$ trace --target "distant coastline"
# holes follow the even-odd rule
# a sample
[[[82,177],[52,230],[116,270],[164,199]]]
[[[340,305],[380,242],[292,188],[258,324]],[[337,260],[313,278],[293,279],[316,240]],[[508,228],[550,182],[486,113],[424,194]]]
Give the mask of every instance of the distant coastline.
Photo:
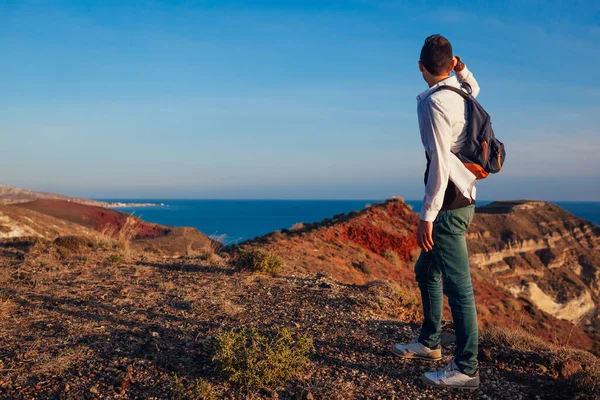
[[[166,205],[163,203],[140,203],[118,202],[107,202],[99,201],[102,205],[102,207],[109,208],[133,208],[156,207],[163,207]]]
[[[15,204],[32,202],[38,200],[56,200],[76,203],[91,206],[107,208],[136,208],[159,207],[164,206],[164,203],[152,200],[137,201],[133,201],[118,199],[103,199],[97,200],[85,198],[73,197],[64,195],[42,192],[3,185],[0,185],[0,204]]]

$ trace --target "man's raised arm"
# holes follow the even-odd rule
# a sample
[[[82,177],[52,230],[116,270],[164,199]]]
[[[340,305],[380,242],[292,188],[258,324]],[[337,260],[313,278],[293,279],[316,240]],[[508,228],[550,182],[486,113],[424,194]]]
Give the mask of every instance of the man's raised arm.
[[[480,91],[480,88],[473,74],[468,70],[466,66],[461,60],[459,56],[456,56],[456,65],[454,71],[460,83],[467,83],[471,87],[472,91],[472,96],[476,98]]]

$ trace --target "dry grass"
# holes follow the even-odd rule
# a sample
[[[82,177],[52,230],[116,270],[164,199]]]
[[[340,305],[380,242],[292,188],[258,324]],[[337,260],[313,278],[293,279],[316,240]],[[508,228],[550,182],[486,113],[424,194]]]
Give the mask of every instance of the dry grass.
[[[490,344],[501,347],[507,347],[524,352],[533,352],[541,355],[548,360],[548,365],[559,372],[565,363],[574,361],[582,365],[582,369],[568,378],[572,385],[579,391],[591,393],[597,393],[600,389],[600,360],[592,354],[586,351],[572,348],[565,346],[560,346],[548,343],[536,336],[520,328],[511,328],[496,326],[491,326],[481,332],[481,341]]]
[[[386,251],[382,254],[385,259],[389,262],[394,265],[399,265],[400,263],[400,259],[399,255],[396,252],[389,250],[387,251]]]
[[[196,255],[196,253],[194,250],[194,245],[195,241],[193,240],[191,240],[187,243],[186,248],[185,254],[187,257],[191,257]]]
[[[119,247],[124,254],[131,254],[131,244],[133,240],[136,236],[140,225],[141,225],[141,221],[132,214],[127,217],[127,218],[123,226],[119,231],[117,241]]]
[[[9,318],[12,314],[12,313],[17,307],[17,303],[15,303],[12,299],[8,298],[1,298],[0,296],[0,318],[3,319]]]
[[[305,224],[303,223],[295,223],[290,229],[290,231],[294,232],[303,230],[305,228]]]
[[[244,311],[243,307],[229,300],[225,299],[220,303],[220,307],[223,312],[224,313],[229,316],[234,316]]]
[[[507,309],[514,311],[521,311],[522,307],[522,306],[521,302],[517,299],[512,297],[510,297],[504,300],[503,299],[503,303]]]
[[[159,289],[165,293],[171,292],[172,291],[178,288],[176,284],[169,280],[167,281],[159,281],[157,285]]]
[[[106,264],[117,265],[124,263],[125,260],[123,256],[119,254],[112,254],[105,258],[105,262]]]
[[[7,269],[0,269],[0,284],[5,284],[11,281],[12,279],[10,271]]]
[[[389,280],[375,280],[367,283],[362,287],[366,290],[359,296],[352,298],[359,306],[368,308],[377,314],[388,317],[412,320],[414,316],[420,314],[419,303],[418,290],[407,289],[400,286],[397,282]]]
[[[99,248],[110,248],[114,247],[115,243],[115,238],[117,235],[117,231],[115,226],[109,224],[100,229],[100,231],[95,235],[96,241],[96,246]]]
[[[242,306],[235,303],[230,300],[223,297],[217,298],[209,300],[208,304],[204,303],[201,306],[215,315],[223,314],[230,317],[234,317],[244,311],[244,309]]]
[[[219,254],[222,250],[224,246],[224,241],[227,235],[223,234],[219,235],[215,234],[209,235],[209,240],[205,246],[202,254],[202,258],[210,262],[215,261],[219,258]]]
[[[576,387],[583,391],[594,393],[598,393],[600,390],[600,362],[596,358],[592,363],[586,364],[586,368],[572,377],[571,380]]]
[[[359,261],[355,263],[353,263],[353,265],[354,267],[363,273],[367,275],[371,274],[371,267],[367,262],[363,261]]]
[[[84,360],[89,357],[91,352],[90,349],[84,346],[80,346],[78,347],[65,349],[59,352],[56,356],[52,356],[45,354],[33,365],[32,372],[40,374],[48,374],[59,375],[70,368],[72,366]]]
[[[493,345],[503,347],[509,347],[518,351],[535,352],[548,352],[556,349],[556,347],[546,342],[540,338],[520,328],[511,328],[494,325],[482,331],[481,336],[482,341],[491,343]]]
[[[148,266],[139,265],[134,266],[135,273],[134,271],[134,276],[138,278],[140,277],[144,277],[149,275],[153,272],[153,268]]]
[[[66,249],[72,252],[77,252],[85,250],[89,250],[93,244],[86,238],[78,236],[69,235],[67,236],[60,236],[54,240],[54,244],[59,247]]]
[[[25,271],[35,271],[41,268],[53,270],[61,270],[67,268],[68,264],[67,260],[71,262],[73,252],[67,248],[47,241],[40,240],[32,246],[30,248],[24,256],[24,263],[21,268]]]

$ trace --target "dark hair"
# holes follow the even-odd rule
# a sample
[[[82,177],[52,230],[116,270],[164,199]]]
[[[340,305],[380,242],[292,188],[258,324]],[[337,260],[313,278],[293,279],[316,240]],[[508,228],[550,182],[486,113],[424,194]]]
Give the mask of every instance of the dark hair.
[[[429,73],[433,75],[441,75],[448,72],[453,58],[452,47],[449,41],[438,33],[427,37],[420,53],[420,60]]]

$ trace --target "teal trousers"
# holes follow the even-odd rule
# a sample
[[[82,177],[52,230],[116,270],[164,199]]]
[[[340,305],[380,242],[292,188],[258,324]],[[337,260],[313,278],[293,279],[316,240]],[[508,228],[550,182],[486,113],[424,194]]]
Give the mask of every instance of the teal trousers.
[[[434,245],[432,250],[428,252],[422,251],[415,267],[415,273],[422,299],[424,318],[419,338],[419,342],[428,347],[432,348],[440,345],[441,324],[443,303],[443,292],[447,297],[451,309],[456,338],[456,349],[454,355],[455,363],[464,374],[475,374],[478,364],[477,358],[478,352],[478,326],[475,302],[471,279],[465,234],[474,214],[475,206],[471,205],[460,209],[441,211],[433,224],[433,237]]]

